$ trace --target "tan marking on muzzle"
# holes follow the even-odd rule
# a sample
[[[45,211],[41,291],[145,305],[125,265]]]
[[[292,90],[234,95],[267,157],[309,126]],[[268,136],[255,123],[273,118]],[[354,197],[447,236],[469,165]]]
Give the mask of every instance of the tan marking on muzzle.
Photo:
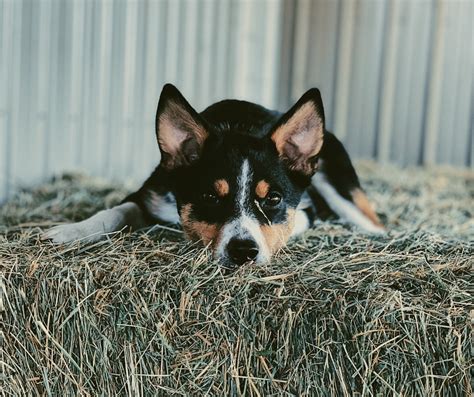
[[[223,197],[227,195],[229,192],[229,186],[228,182],[224,179],[219,179],[214,182],[214,187],[219,197]]]
[[[279,224],[262,225],[260,226],[262,233],[264,237],[269,250],[271,254],[275,253],[277,251],[285,245],[289,238],[293,229],[295,217],[295,213],[296,213],[294,209],[289,209],[287,212],[287,220],[285,223]]]
[[[190,240],[197,241],[202,241],[204,245],[208,245],[210,242],[212,246],[215,246],[219,238],[219,234],[221,229],[221,225],[215,224],[211,224],[206,222],[200,221],[196,221],[191,218],[192,207],[191,204],[187,204],[182,207],[180,216],[183,229],[186,235]]]
[[[350,192],[351,193],[354,203],[365,216],[375,225],[379,227],[383,228],[383,226],[374,210],[365,193],[361,189],[357,188]]]
[[[262,181],[259,181],[256,187],[255,192],[258,197],[262,199],[266,197],[268,193],[270,188],[269,183],[264,180],[260,180]]]

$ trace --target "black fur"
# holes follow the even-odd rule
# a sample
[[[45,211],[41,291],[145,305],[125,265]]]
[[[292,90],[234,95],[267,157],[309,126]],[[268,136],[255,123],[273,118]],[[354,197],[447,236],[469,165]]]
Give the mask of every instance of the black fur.
[[[261,223],[282,223],[286,221],[287,209],[297,207],[303,192],[309,188],[308,192],[313,200],[314,206],[305,209],[311,224],[317,216],[327,216],[331,212],[317,192],[310,188],[311,176],[292,171],[282,163],[270,135],[277,125],[285,123],[302,103],[313,97],[324,121],[324,113],[318,90],[310,90],[286,115],[249,102],[234,100],[225,100],[212,105],[199,114],[190,106],[174,87],[167,85],[163,91],[157,111],[157,129],[159,124],[159,117],[169,99],[180,101],[195,121],[205,126],[209,136],[201,150],[199,158],[191,158],[193,154],[187,153],[190,158],[188,164],[169,170],[159,165],[141,188],[123,200],[135,202],[142,210],[149,223],[160,222],[154,216],[146,202],[151,191],[163,196],[170,192],[176,197],[178,211],[186,204],[191,203],[193,207],[193,219],[210,223],[221,223],[238,215],[233,191],[217,205],[203,201],[202,195],[211,191],[215,179],[226,179],[231,186],[236,184],[243,158],[247,158],[252,169],[254,183],[264,179],[270,184],[272,190],[279,192],[283,197],[282,203],[276,208],[266,208],[264,216],[254,202],[245,203]],[[331,182],[342,196],[350,200],[349,190],[361,186],[345,149],[333,134],[325,131],[323,146],[319,155],[324,171]],[[168,155],[162,151],[162,156]]]

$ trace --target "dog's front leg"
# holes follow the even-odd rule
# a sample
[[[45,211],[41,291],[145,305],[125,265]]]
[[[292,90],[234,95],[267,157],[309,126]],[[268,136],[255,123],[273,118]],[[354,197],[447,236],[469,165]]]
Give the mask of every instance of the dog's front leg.
[[[138,205],[132,202],[125,202],[110,209],[100,211],[91,217],[80,222],[60,225],[54,227],[46,231],[41,237],[44,240],[50,240],[56,243],[71,243],[76,241],[87,242],[94,242],[100,240],[109,233],[116,232],[125,229],[130,229],[135,230],[146,226],[147,223],[141,209]]]

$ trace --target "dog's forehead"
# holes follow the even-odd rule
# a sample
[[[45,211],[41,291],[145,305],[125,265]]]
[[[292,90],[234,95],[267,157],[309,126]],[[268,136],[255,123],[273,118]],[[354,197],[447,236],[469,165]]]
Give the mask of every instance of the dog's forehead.
[[[218,151],[215,156],[211,155],[209,159],[205,159],[200,170],[201,178],[202,183],[207,184],[211,183],[215,185],[217,190],[225,190],[229,193],[234,193],[241,188],[243,184],[253,186],[264,180],[269,184],[274,184],[283,183],[286,177],[285,173],[277,158],[270,150],[250,151],[229,150],[225,151]]]

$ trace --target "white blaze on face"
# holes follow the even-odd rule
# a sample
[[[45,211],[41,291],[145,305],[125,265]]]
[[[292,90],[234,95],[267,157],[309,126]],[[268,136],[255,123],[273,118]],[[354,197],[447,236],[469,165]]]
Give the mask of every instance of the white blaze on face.
[[[245,159],[242,165],[241,172],[238,178],[238,194],[237,192],[238,207],[240,212],[243,213],[246,211],[245,204],[248,199],[250,188],[249,183],[250,185],[252,175],[249,163],[247,159]]]
[[[222,228],[221,237],[216,250],[217,257],[225,257],[227,245],[232,238],[244,239],[253,239],[256,243],[259,249],[259,253],[256,259],[257,263],[266,262],[270,257],[270,253],[258,221],[247,206],[253,201],[251,185],[252,179],[252,173],[248,159],[244,159],[239,176],[237,180],[237,186],[238,190],[236,196],[237,203],[238,217],[232,220]]]

